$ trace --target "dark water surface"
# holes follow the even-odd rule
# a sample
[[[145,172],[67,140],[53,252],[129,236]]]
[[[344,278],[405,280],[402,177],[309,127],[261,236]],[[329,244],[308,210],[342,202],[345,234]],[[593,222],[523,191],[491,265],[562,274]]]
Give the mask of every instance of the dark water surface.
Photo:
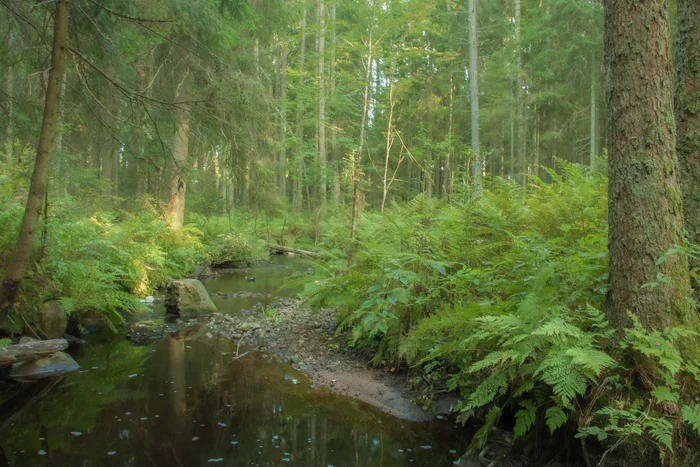
[[[408,422],[391,417],[365,404],[322,388],[313,388],[302,374],[266,355],[253,351],[235,360],[235,342],[214,336],[198,325],[183,326],[179,331],[147,347],[133,347],[122,335],[93,335],[73,353],[82,370],[71,375],[26,409],[0,435],[0,466],[195,466],[215,464],[230,466],[278,466],[291,464],[302,466],[448,466],[454,463],[467,444],[466,434],[443,419],[432,422]],[[252,268],[247,274],[256,277],[256,282],[247,282],[244,271],[206,281],[209,292],[233,293],[243,291],[274,295],[295,264],[279,259],[271,265]],[[274,300],[273,296],[255,299],[215,299],[221,313],[234,313],[259,301]],[[3,401],[16,395],[27,386],[5,383],[1,388]]]

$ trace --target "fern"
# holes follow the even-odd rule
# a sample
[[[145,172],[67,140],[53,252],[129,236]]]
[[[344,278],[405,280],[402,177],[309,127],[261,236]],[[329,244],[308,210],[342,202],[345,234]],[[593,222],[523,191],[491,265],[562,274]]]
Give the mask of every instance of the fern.
[[[690,425],[696,432],[696,433],[700,434],[700,408],[696,406],[693,408],[685,404],[682,408],[681,414],[684,421]]]

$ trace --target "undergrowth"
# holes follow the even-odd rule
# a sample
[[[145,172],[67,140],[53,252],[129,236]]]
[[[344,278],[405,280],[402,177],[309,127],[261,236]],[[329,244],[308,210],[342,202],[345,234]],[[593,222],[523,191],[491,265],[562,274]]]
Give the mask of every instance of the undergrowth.
[[[494,428],[511,419],[508,425],[517,439],[535,432],[554,434],[566,425],[582,438],[594,438],[610,450],[623,441],[639,438],[651,440],[661,459],[682,443],[683,423],[700,433],[700,409],[690,395],[700,381],[697,363],[686,361],[677,349],[682,340],[696,337],[681,328],[649,333],[637,323],[622,336],[614,336],[602,310],[607,289],[607,176],[577,165],[561,162],[558,171],[549,170],[550,183],[532,177],[526,191],[507,180],[495,179],[479,200],[456,196],[450,204],[422,196],[391,207],[383,215],[370,211],[361,215],[356,242],[338,241],[347,237],[344,219],[332,220],[321,239],[324,249],[313,276],[300,278],[306,300],[314,307],[335,307],[339,314],[338,332],[348,331],[349,345],[373,355],[373,364],[409,365],[420,370],[419,382],[429,389],[459,390],[461,401],[456,408],[461,423],[477,417],[483,423],[470,448],[479,452]],[[641,374],[637,361],[654,362]],[[687,254],[682,247],[669,254]]]

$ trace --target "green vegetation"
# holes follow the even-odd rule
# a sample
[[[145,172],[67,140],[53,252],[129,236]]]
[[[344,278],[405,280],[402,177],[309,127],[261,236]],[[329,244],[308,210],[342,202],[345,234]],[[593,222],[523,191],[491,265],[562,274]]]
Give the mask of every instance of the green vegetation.
[[[518,439],[548,434],[583,440],[575,446],[588,464],[587,441],[599,443],[606,455],[619,446],[653,440],[654,462],[681,465],[700,462],[698,400],[700,321],[696,301],[700,284],[697,194],[698,79],[700,14],[694,0],[470,0],[465,3],[436,1],[270,0],[128,1],[60,0],[38,3],[8,0],[0,3],[0,132],[0,333],[14,338],[41,321],[41,303],[55,299],[79,324],[96,314],[115,326],[142,307],[138,298],[158,293],[170,279],[192,275],[215,263],[243,264],[265,256],[268,242],[320,250],[315,273],[297,279],[310,305],[338,309],[338,332],[348,332],[349,346],[371,355],[373,364],[418,371],[417,382],[427,390],[459,390],[458,420],[484,422],[471,447],[482,448],[493,427],[509,428]],[[644,465],[641,452],[633,452],[630,462]]]

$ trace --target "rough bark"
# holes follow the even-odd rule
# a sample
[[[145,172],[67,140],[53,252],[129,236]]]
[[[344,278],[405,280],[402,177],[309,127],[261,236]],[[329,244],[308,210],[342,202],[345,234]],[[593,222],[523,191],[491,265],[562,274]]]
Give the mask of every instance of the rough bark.
[[[677,39],[675,59],[676,63],[675,114],[677,128],[677,149],[684,206],[685,226],[690,241],[696,244],[700,241],[700,188],[698,184],[700,176],[700,111],[700,3],[696,0],[677,0]]]
[[[174,136],[171,150],[174,167],[169,185],[169,196],[168,211],[170,226],[174,229],[178,229],[182,227],[184,221],[187,165],[188,156],[189,134],[189,108],[187,102],[189,94],[188,89],[187,76],[185,76],[182,85],[182,91],[176,100],[180,102],[180,108],[178,112],[178,125]]]
[[[470,20],[469,37],[469,53],[470,57],[469,74],[470,96],[471,126],[472,164],[472,193],[474,197],[480,197],[482,193],[482,184],[481,180],[483,171],[483,163],[481,157],[480,146],[479,123],[479,98],[478,75],[478,48],[476,0],[469,0],[469,16]]]
[[[320,178],[320,200],[322,209],[325,205],[327,200],[327,155],[325,125],[326,127],[325,116],[326,99],[325,90],[325,17],[324,0],[319,0],[318,4],[319,26],[318,53],[318,67],[319,101],[318,132]]]
[[[30,258],[48,179],[48,174],[50,163],[50,156],[54,146],[59,115],[61,92],[61,81],[64,76],[66,47],[68,28],[69,2],[65,0],[57,0],[55,13],[52,55],[41,129],[36,157],[24,214],[13,255],[7,267],[4,280],[0,289],[0,322],[4,321],[6,314],[15,301]]]
[[[607,71],[610,80],[607,98],[608,106],[608,137],[610,290],[606,306],[611,323],[620,330],[629,325],[628,311],[637,315],[646,329],[659,329],[676,325],[698,330],[698,318],[688,300],[690,289],[687,259],[681,255],[671,255],[660,264],[656,262],[672,248],[682,243],[683,216],[675,147],[676,139],[673,109],[673,92],[669,15],[666,0],[605,0],[605,42]]]

